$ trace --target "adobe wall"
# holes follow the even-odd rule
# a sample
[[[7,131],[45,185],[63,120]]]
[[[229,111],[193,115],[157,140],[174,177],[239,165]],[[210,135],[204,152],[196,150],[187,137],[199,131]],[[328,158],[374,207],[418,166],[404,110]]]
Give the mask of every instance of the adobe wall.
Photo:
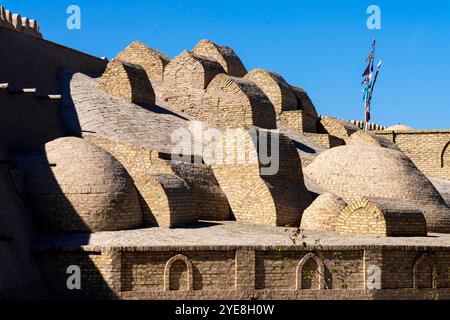
[[[57,77],[60,69],[71,69],[89,73],[102,73],[106,66],[106,61],[96,58],[60,45],[19,32],[0,27],[0,60],[8,63],[0,63],[0,84],[8,84],[8,86],[0,88],[0,126],[9,134],[0,136],[0,147],[11,149],[29,150],[34,149],[49,141],[62,136],[63,132],[59,122],[60,99],[49,98],[48,95],[57,95],[61,91]],[[31,89],[37,89],[36,92],[21,92],[20,89]]]
[[[450,130],[424,130],[420,131],[377,131],[373,133],[387,138],[394,142],[400,149],[404,153],[409,157],[420,170],[428,176],[439,177],[445,179],[450,179]]]
[[[40,92],[48,94],[54,94],[59,92],[58,73],[61,69],[69,69],[84,73],[101,73],[106,69],[107,61],[86,54],[51,42],[46,40],[40,39],[18,32],[0,27],[0,41],[5,45],[0,46],[0,60],[9,62],[0,64],[0,83],[9,83],[10,87],[25,88],[37,88]]]
[[[285,299],[289,300],[312,299],[446,299],[450,299],[450,249],[444,248],[354,246],[337,247],[259,247],[141,247],[107,248],[86,247],[82,248],[37,248],[35,254],[55,296],[65,298],[87,298],[154,299]],[[67,266],[81,263],[83,290],[78,292],[66,290]],[[368,290],[372,268],[381,268],[381,290]],[[308,272],[320,269],[324,273],[314,273],[316,281],[309,279]]]

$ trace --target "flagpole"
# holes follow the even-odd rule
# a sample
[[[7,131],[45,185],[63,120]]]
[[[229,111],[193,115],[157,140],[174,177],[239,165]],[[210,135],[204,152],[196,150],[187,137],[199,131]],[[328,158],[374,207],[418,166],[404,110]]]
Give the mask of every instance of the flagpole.
[[[364,93],[364,122],[363,120],[364,127],[364,131],[368,131],[368,123],[370,120],[371,98],[373,93],[373,88],[377,78],[373,78],[374,66],[374,61],[376,49],[376,39],[373,39],[372,50],[367,59],[368,65],[363,75],[364,79],[363,84],[365,84]],[[379,70],[377,70],[377,76]]]

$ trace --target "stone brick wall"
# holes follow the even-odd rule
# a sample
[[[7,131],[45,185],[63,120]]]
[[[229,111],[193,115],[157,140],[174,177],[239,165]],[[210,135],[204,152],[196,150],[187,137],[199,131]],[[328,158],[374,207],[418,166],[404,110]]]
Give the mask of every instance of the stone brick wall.
[[[35,252],[52,294],[59,297],[83,297],[135,299],[231,299],[393,299],[411,298],[422,299],[449,298],[450,252],[444,248],[394,247],[388,248],[347,246],[343,247],[319,247],[307,249],[291,247],[267,248],[256,247],[252,248],[214,247],[208,248],[180,248],[176,250],[165,248],[125,248],[114,250],[86,250],[66,251],[59,249],[40,249]],[[65,282],[68,276],[66,270],[69,265],[81,266],[83,291],[68,291]],[[368,290],[371,275],[370,271],[373,266],[379,267],[381,272],[381,290]]]
[[[42,34],[40,32],[40,27],[36,20],[25,17],[21,17],[21,15],[16,13],[12,13],[10,10],[6,10],[3,6],[0,5],[0,27],[2,27],[17,31],[29,35],[39,38],[42,38]]]
[[[394,142],[401,151],[407,155],[422,172],[429,176],[438,177],[445,179],[450,179],[450,131],[436,130],[428,130],[424,131],[377,131],[373,133],[389,139]]]
[[[139,104],[139,103],[150,104],[155,104],[155,94],[146,72],[141,66],[132,64],[118,60],[113,60],[108,65],[105,71],[99,81],[99,87],[112,95],[123,99],[128,102]]]
[[[219,45],[212,42],[208,40],[201,40],[194,48],[192,51],[195,54],[208,57],[218,61],[228,75],[238,77],[243,77],[248,73],[242,62],[235,52],[231,48],[224,46]]]
[[[336,147],[345,145],[346,144],[344,140],[329,134],[309,133],[304,133],[304,135],[320,145],[325,148],[328,149]]]

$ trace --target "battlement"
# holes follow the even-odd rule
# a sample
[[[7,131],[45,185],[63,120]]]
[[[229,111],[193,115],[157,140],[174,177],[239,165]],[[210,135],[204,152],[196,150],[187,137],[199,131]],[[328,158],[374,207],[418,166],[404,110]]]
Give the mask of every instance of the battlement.
[[[40,32],[40,25],[36,20],[25,17],[21,17],[21,15],[17,13],[13,13],[9,10],[5,9],[4,7],[0,5],[0,27],[2,27],[24,33],[35,37],[42,38],[42,34]]]

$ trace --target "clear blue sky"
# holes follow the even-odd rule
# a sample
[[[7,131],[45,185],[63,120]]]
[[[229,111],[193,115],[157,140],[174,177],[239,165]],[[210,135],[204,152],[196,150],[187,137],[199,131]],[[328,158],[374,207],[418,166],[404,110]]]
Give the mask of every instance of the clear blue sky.
[[[173,0],[169,1],[79,0],[68,1],[64,0],[3,0],[2,4],[6,7],[29,17],[37,18],[41,25],[45,38],[99,56],[113,57],[134,40],[139,40],[174,57],[183,50],[193,48],[198,40],[205,38],[233,47],[248,69],[263,68],[280,73],[291,83],[306,88],[320,113],[348,119],[362,118],[361,74],[364,70],[364,61],[370,50],[372,38],[378,38],[378,49],[377,58],[383,58],[384,64],[374,99],[373,121],[387,125],[402,123],[420,129],[435,128],[444,129],[450,127],[450,1],[446,0],[385,0],[381,1],[351,0],[340,1],[328,0],[257,1],[253,0],[237,1]],[[70,31],[66,28],[66,10],[69,4],[78,4],[82,11],[82,30]],[[373,31],[366,28],[366,9],[372,3],[382,8],[382,30]]]

